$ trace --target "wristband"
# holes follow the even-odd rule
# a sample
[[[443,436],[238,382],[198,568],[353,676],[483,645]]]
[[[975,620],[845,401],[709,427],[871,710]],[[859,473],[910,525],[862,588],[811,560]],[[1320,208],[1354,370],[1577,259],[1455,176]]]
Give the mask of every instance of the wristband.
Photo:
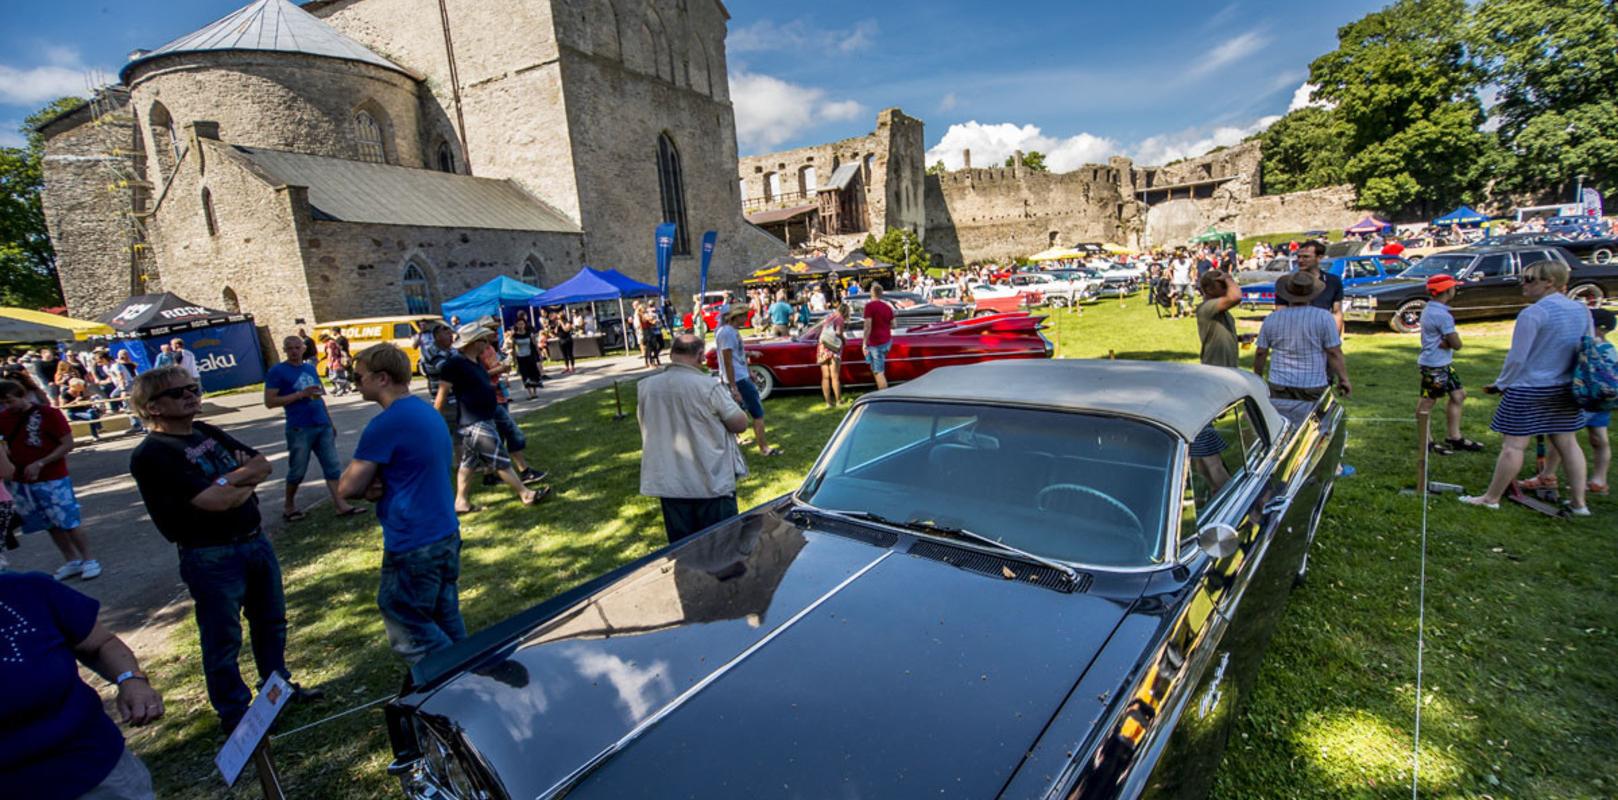
[[[148,680],[146,674],[138,670],[130,670],[119,674],[113,681],[115,685],[120,686],[128,680],[136,678],[144,680]]]
[[[221,476],[214,481],[214,484],[218,486],[225,487],[231,486],[230,481],[225,477]]]

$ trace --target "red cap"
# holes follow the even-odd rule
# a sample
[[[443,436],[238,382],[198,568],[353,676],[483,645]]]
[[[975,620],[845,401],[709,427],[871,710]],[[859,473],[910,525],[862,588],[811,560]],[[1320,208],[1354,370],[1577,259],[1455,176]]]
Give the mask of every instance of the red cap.
[[[1437,274],[1428,278],[1426,282],[1426,289],[1430,296],[1436,296],[1460,284],[1453,276],[1446,274]]]

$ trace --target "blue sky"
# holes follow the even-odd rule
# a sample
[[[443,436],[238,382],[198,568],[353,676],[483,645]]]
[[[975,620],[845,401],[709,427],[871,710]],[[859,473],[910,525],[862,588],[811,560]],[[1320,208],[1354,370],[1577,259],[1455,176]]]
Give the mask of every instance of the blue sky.
[[[859,135],[872,129],[877,110],[895,105],[926,121],[929,156],[958,167],[960,149],[969,147],[980,165],[1015,148],[1044,150],[1059,171],[1120,152],[1153,164],[1240,140],[1295,104],[1311,59],[1333,48],[1336,28],[1384,5],[1381,0],[1304,3],[1274,0],[1095,2],[1029,0],[1009,5],[943,0],[827,0],[811,5],[759,0],[730,0],[729,66],[742,153],[751,154]],[[123,0],[13,0],[0,20],[0,144],[17,144],[16,127],[29,112],[55,95],[82,91],[88,70],[112,75],[131,49],[158,45],[224,15],[246,0]]]

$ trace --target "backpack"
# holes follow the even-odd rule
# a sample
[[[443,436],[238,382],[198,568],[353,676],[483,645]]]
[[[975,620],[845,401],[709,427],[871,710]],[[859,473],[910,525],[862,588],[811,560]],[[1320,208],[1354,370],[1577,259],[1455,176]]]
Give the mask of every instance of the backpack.
[[[1572,393],[1574,402],[1582,409],[1592,412],[1610,411],[1618,408],[1618,352],[1612,346],[1593,336],[1585,335],[1581,339],[1573,374]]]

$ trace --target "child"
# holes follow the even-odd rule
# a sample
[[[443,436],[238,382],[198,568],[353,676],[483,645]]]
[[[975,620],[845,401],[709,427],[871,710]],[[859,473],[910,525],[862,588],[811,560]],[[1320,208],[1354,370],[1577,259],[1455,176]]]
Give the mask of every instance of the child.
[[[1611,449],[1608,429],[1610,425],[1610,411],[1588,413],[1585,430],[1592,453],[1587,482],[1587,493],[1601,495],[1609,494],[1608,477],[1611,460]],[[1558,485],[1556,473],[1561,461],[1558,451],[1551,447],[1546,459],[1542,471],[1533,478],[1519,483],[1524,490],[1545,489],[1556,489]],[[1611,311],[1599,308],[1591,310],[1596,336],[1603,341],[1598,347],[1612,355],[1615,346],[1606,339],[1615,328],[1615,314]]]
[[[1438,455],[1448,455],[1458,450],[1475,452],[1483,450],[1483,445],[1462,436],[1460,423],[1464,404],[1465,392],[1452,366],[1454,352],[1463,346],[1448,305],[1453,298],[1459,283],[1452,275],[1438,274],[1427,279],[1426,288],[1431,300],[1423,309],[1420,321],[1421,351],[1417,361],[1420,372],[1420,396],[1417,407],[1418,420],[1429,413],[1439,399],[1446,398],[1446,438],[1443,442],[1431,441],[1428,448]]]

